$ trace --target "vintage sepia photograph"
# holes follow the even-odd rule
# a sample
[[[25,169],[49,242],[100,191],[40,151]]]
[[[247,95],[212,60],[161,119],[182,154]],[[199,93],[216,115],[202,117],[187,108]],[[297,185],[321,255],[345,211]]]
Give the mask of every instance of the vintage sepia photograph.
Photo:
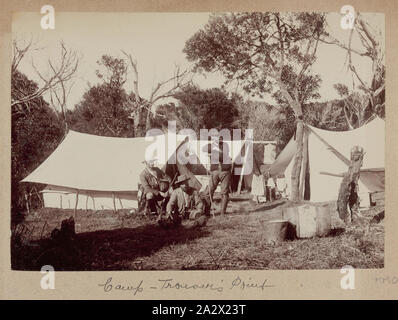
[[[340,269],[347,266],[357,269],[379,269],[385,266],[384,192],[385,185],[385,13],[359,12],[349,5],[337,12],[134,12],[54,12],[53,6],[44,6],[40,12],[13,12],[12,20],[11,115],[11,269],[25,271],[55,270],[60,271],[191,270],[295,270]]]

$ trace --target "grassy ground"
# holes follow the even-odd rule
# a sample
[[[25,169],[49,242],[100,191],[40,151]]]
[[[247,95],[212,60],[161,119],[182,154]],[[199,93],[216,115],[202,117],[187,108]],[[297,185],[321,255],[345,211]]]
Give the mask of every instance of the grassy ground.
[[[12,269],[37,270],[43,265],[50,264],[57,270],[192,270],[269,269],[333,269],[348,265],[358,268],[382,268],[384,264],[384,223],[369,223],[379,207],[362,213],[364,217],[345,230],[336,215],[332,216],[332,232],[330,236],[288,241],[278,244],[267,244],[264,240],[263,223],[267,220],[281,217],[282,208],[288,206],[288,202],[281,200],[271,204],[258,205],[252,201],[241,198],[230,202],[227,215],[214,217],[208,221],[206,227],[189,229],[184,225],[175,229],[162,229],[156,225],[155,219],[131,215],[126,211],[119,211],[115,213],[111,211],[78,211],[75,218],[77,235],[75,240],[67,245],[55,245],[49,238],[51,232],[55,227],[59,228],[62,220],[67,218],[73,214],[73,210],[42,209],[26,217],[24,222],[17,229],[21,236],[12,238]]]

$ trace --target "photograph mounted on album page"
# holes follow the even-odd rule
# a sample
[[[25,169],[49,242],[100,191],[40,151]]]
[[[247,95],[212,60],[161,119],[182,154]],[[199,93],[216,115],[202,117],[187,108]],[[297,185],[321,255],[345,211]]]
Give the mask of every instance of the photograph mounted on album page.
[[[23,1],[3,2],[0,32],[1,56],[1,146],[0,299],[87,299],[155,299],[398,299],[397,238],[393,236],[398,217],[394,214],[396,187],[392,179],[398,172],[394,159],[398,156],[394,141],[398,117],[392,101],[397,100],[398,70],[394,62],[398,57],[393,41],[398,35],[398,5],[393,1],[266,1],[214,1],[210,3],[179,1],[159,2],[131,1],[75,1]]]

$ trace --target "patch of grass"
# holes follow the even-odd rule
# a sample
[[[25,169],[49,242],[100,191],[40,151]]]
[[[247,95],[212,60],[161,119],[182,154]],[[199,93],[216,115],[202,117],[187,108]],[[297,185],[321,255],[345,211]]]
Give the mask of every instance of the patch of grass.
[[[156,225],[155,218],[130,215],[127,210],[114,211],[90,211],[78,210],[75,219],[77,235],[75,240],[66,246],[54,246],[49,239],[50,233],[55,227],[59,228],[62,220],[73,215],[73,210],[43,209],[28,217],[23,222],[31,231],[27,240],[12,239],[12,269],[37,270],[44,264],[53,265],[56,270],[181,270],[286,269],[336,269],[348,264],[356,268],[382,268],[384,264],[384,224],[370,224],[375,209],[361,213],[365,216],[343,232],[335,232],[335,236],[287,241],[272,245],[265,242],[263,229],[261,221],[280,218],[282,208],[290,204],[282,201],[271,205],[257,204],[249,200],[232,202],[228,209],[228,214],[210,219],[205,227],[193,229],[181,227],[173,229],[162,229]],[[334,228],[342,226],[335,215],[332,219]],[[44,220],[47,224],[43,231]]]

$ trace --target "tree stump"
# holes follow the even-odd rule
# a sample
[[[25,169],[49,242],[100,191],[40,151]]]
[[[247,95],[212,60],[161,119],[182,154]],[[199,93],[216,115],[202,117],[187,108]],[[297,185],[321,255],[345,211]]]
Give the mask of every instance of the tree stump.
[[[342,181],[340,186],[338,198],[337,203],[337,209],[340,217],[346,224],[350,224],[352,221],[352,217],[359,209],[358,182],[360,175],[360,170],[362,166],[363,162],[364,151],[362,147],[356,146],[351,149],[351,161],[347,173],[345,173]]]

